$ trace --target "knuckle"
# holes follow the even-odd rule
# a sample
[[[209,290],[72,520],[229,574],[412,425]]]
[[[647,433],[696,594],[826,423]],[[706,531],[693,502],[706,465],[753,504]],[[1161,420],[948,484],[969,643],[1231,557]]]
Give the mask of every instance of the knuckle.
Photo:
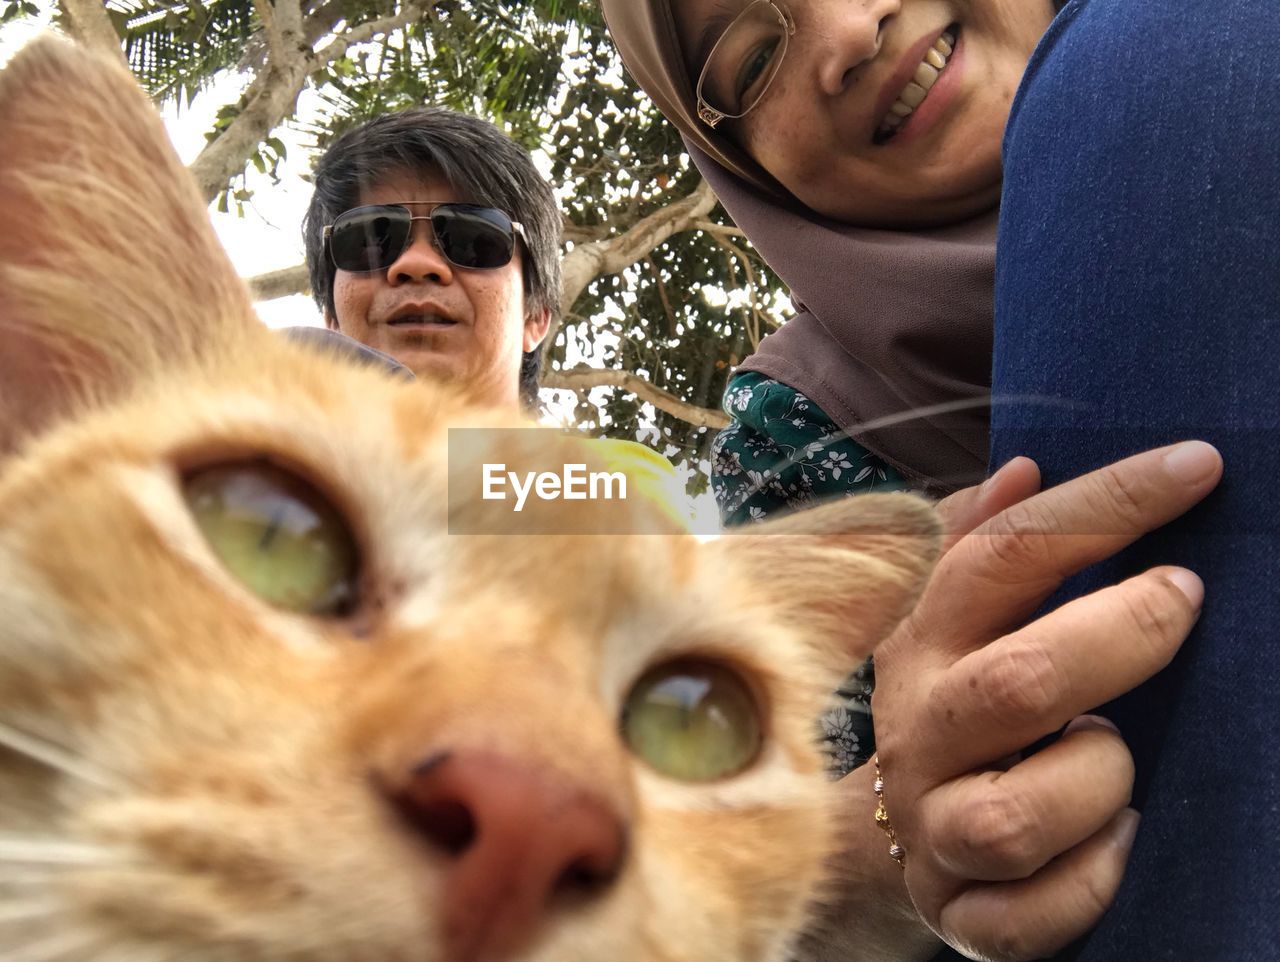
[[[952,733],[960,719],[958,707],[960,703],[958,697],[962,684],[956,672],[948,672],[943,674],[933,682],[921,704],[929,730],[944,733]]]
[[[1124,592],[1124,617],[1134,637],[1151,642],[1167,641],[1180,637],[1183,626],[1185,604],[1180,601],[1176,589],[1157,576],[1142,576],[1129,583],[1131,590]]]
[[[1095,488],[1093,500],[1111,517],[1115,519],[1119,531],[1141,530],[1148,526],[1146,502],[1147,494],[1135,476],[1113,466],[1096,473],[1093,482]]]
[[[1020,727],[1043,716],[1061,702],[1067,690],[1066,680],[1048,652],[1038,645],[1023,645],[1004,649],[984,660],[974,681],[987,718],[994,723]]]
[[[1042,818],[1037,806],[1024,796],[995,788],[967,806],[959,815],[959,840],[969,863],[987,873],[1016,878],[1026,877],[1038,868],[1042,861],[1039,857]]]
[[[1003,572],[1019,572],[1039,568],[1050,555],[1050,540],[1053,522],[1043,506],[1035,511],[1020,505],[1003,512],[990,522],[988,547],[994,567]]]

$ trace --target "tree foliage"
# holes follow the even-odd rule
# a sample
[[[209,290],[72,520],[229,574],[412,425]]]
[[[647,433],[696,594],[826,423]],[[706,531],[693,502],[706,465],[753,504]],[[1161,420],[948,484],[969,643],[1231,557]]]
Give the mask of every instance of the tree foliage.
[[[593,0],[106,0],[106,10],[133,72],[158,101],[188,102],[225,71],[243,71],[250,80],[240,101],[222,106],[206,152],[191,165],[208,196],[225,207],[245,198],[244,171],[249,165],[274,173],[285,152],[274,132],[283,122],[303,127],[319,149],[343,129],[382,112],[424,103],[439,103],[496,121],[525,146],[545,157],[566,217],[567,265],[577,247],[606,246],[691,195],[700,183],[676,133],[622,70]],[[574,296],[545,351],[549,377],[589,362],[638,376],[693,409],[716,409],[729,371],[778,320],[780,284],[717,207],[673,235],[628,254],[629,266],[598,274]],[[629,390],[596,386],[579,394],[576,417],[584,428],[615,437],[645,437],[678,461],[704,458],[711,432],[684,417],[656,410]],[[318,117],[294,117],[297,97],[305,87],[316,91],[323,106]],[[63,16],[86,18],[82,0],[61,0]]]
[[[196,0],[187,4],[140,2],[136,0],[113,0],[105,6],[113,26],[122,39],[126,57],[135,76],[157,101],[181,100],[189,103],[206,88],[217,74],[237,66],[257,27],[252,0],[224,0],[205,5]]]

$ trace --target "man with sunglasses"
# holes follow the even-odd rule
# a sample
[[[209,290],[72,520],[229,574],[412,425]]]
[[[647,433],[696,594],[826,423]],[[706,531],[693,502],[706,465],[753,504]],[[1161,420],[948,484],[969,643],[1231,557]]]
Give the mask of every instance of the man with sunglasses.
[[[440,108],[418,108],[376,117],[335,139],[314,169],[315,190],[302,228],[313,294],[330,330],[347,336],[342,338],[314,329],[291,328],[291,336],[358,361],[450,383],[476,403],[508,409],[533,408],[537,402],[540,345],[559,307],[561,214],[551,189],[520,146],[487,121]],[[656,500],[680,526],[691,522],[682,483],[668,460],[638,442],[604,439],[589,442],[596,458],[627,476],[634,490]]]
[[[536,399],[540,344],[558,307],[560,215],[553,193],[524,150],[489,122],[440,108],[418,108],[375,118],[337,137],[315,166],[315,190],[303,226],[312,291],[329,327],[394,358],[417,375],[455,382],[479,403],[513,408]]]

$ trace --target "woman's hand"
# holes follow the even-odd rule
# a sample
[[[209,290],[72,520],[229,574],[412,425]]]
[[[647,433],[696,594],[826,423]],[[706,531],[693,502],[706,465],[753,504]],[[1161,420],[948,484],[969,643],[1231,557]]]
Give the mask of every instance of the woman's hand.
[[[1094,926],[1116,893],[1137,824],[1138,814],[1127,807],[1133,780],[1132,758],[1119,735],[1106,721],[1080,714],[1133,688],[1166,666],[1194,624],[1204,592],[1198,577],[1180,568],[1158,568],[1076,600],[1024,626],[1025,621],[1065,578],[1184,513],[1216,485],[1222,470],[1219,454],[1207,444],[1191,442],[1135,456],[1037,495],[1039,473],[1028,459],[1016,459],[983,486],[959,493],[940,505],[953,538],[917,609],[876,652],[875,720],[886,807],[905,854],[904,881],[920,917],[938,936],[974,959],[1023,960],[1048,956]],[[1019,761],[1020,750],[1070,723],[1064,736],[1045,750]],[[895,872],[882,834],[859,858],[879,858]],[[875,798],[865,796],[849,816],[870,821]],[[851,787],[864,787],[870,775],[854,773]],[[920,947],[892,958],[928,957]]]

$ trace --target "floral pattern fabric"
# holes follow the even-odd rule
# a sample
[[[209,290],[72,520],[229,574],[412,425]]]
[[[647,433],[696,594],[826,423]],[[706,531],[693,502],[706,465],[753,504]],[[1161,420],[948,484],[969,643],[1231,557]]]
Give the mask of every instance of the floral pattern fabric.
[[[900,473],[845,434],[813,401],[789,386],[751,371],[730,379],[722,405],[733,421],[717,435],[712,446],[712,486],[725,526],[757,521],[780,511],[813,505],[833,497],[865,492],[904,490],[908,485]]]
[[[849,494],[907,489],[907,483],[900,473],[844,434],[816,403],[791,387],[752,371],[731,378],[722,405],[733,421],[713,441],[711,485],[725,526],[745,524]],[[875,745],[870,702],[874,686],[874,667],[870,658],[837,689],[832,706],[819,720],[819,736],[829,756],[831,776],[840,778],[873,757]]]

